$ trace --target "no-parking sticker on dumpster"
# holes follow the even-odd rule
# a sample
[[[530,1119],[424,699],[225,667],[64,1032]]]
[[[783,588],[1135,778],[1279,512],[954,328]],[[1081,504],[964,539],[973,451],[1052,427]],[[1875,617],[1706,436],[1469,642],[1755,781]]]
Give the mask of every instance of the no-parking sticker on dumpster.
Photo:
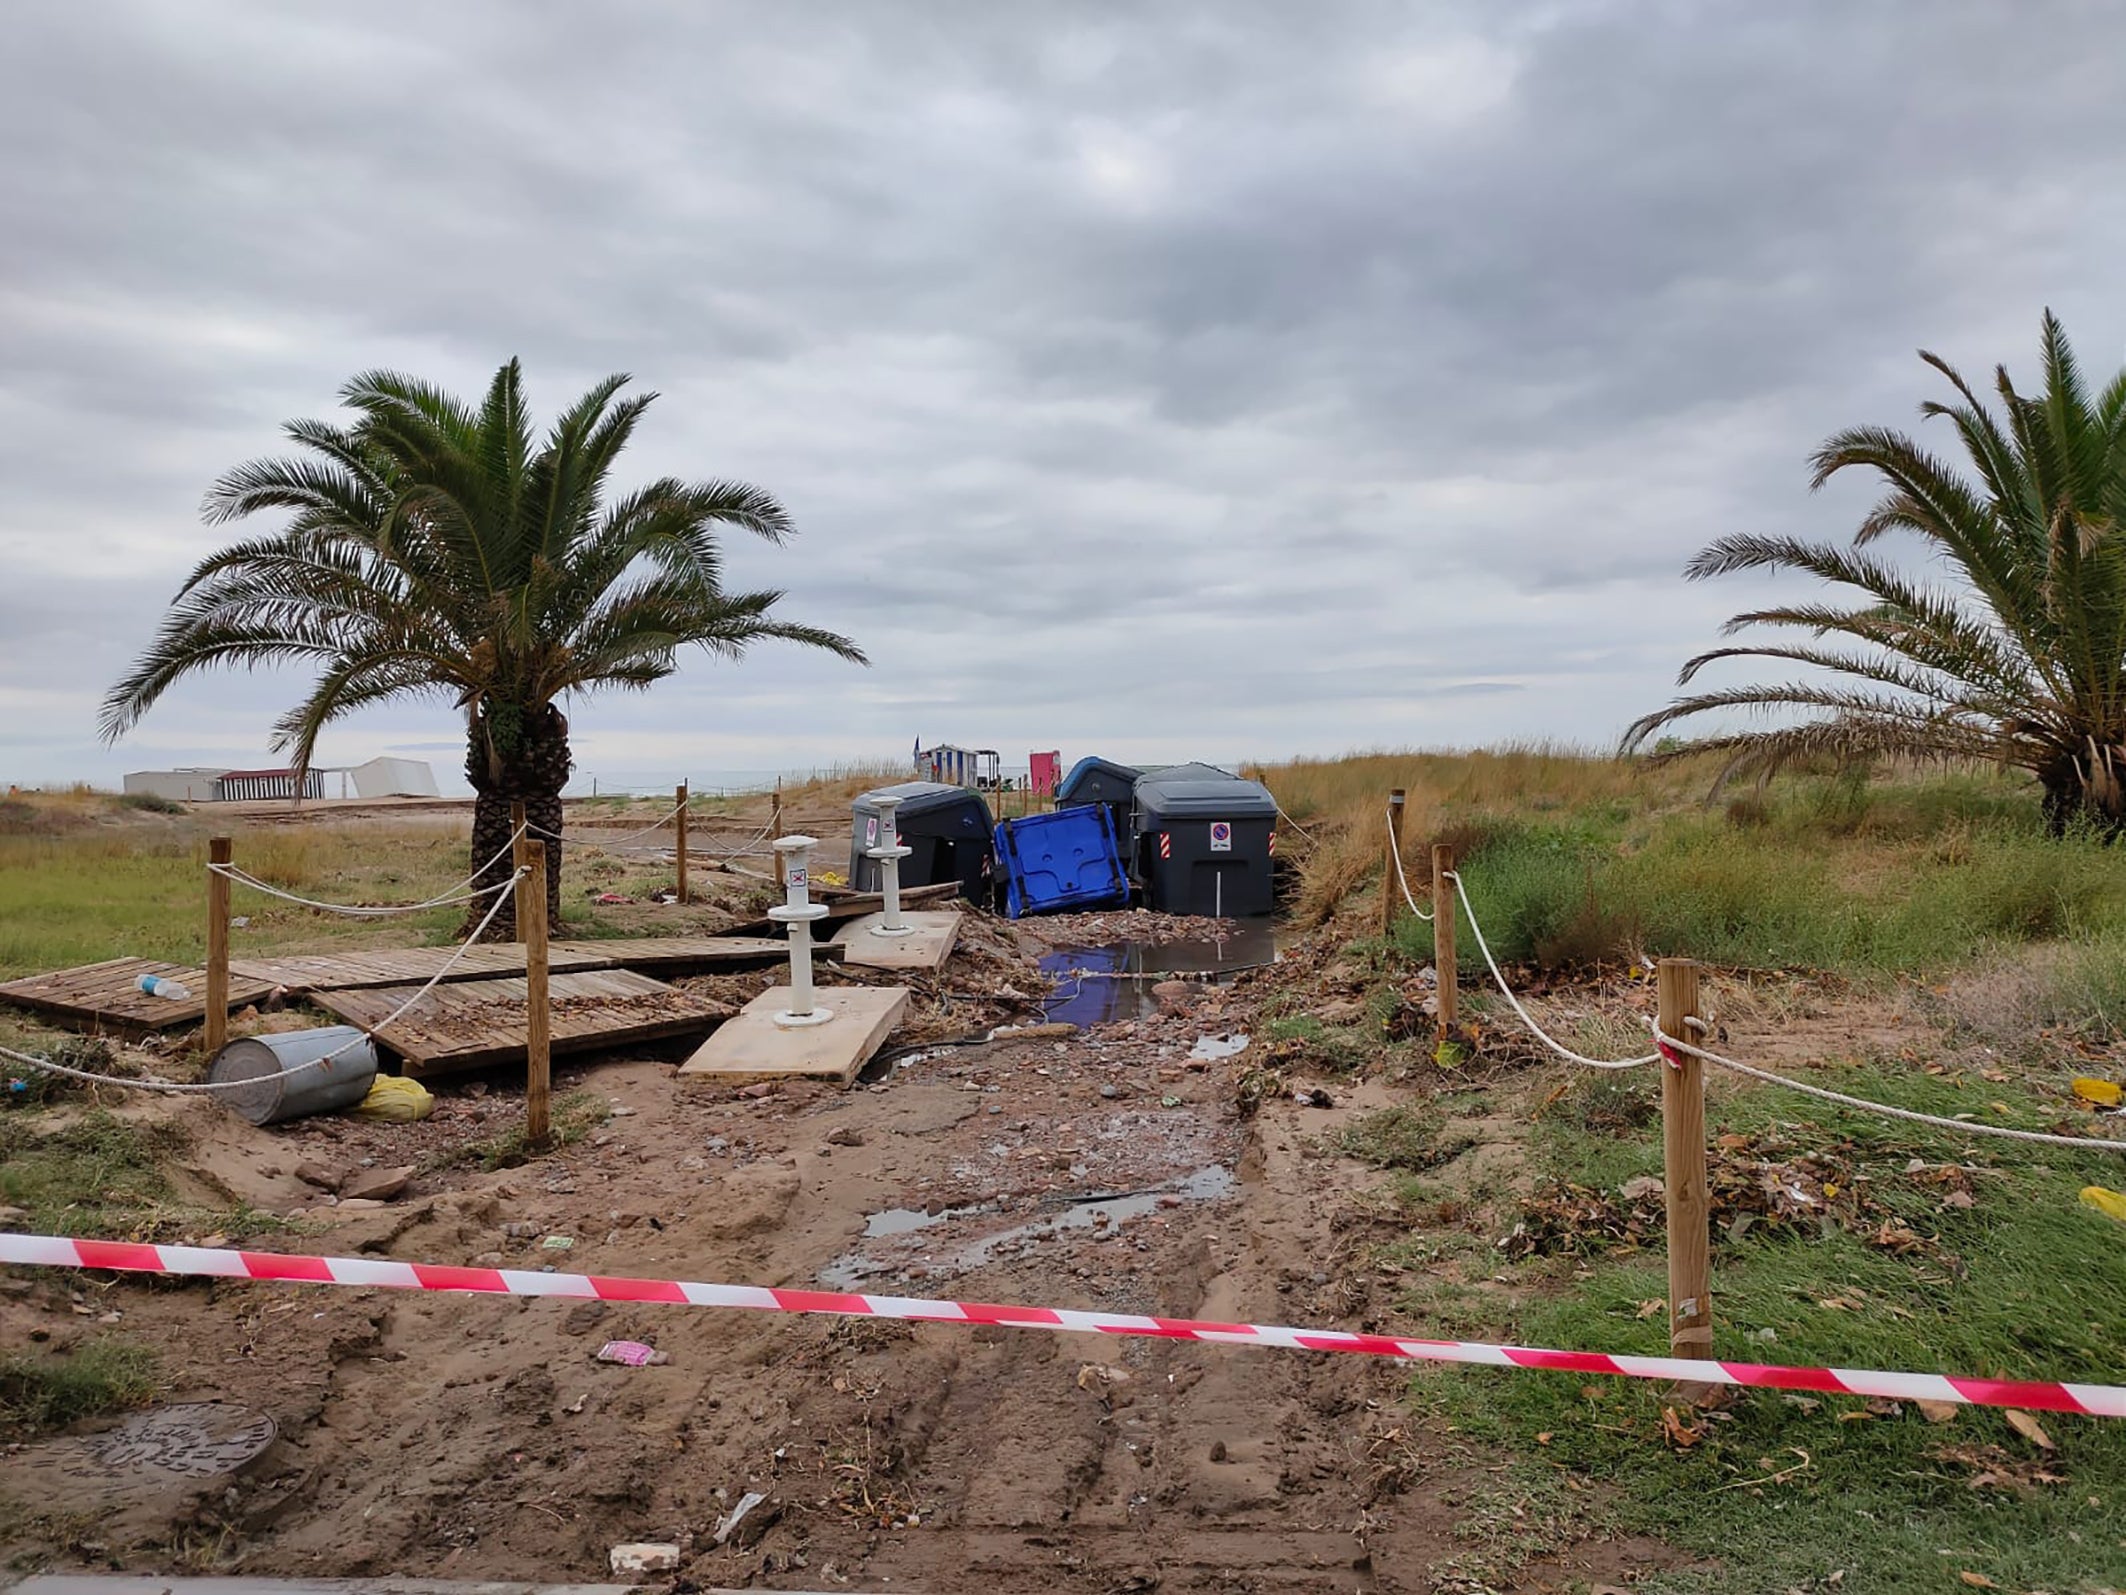
[[[1230,822],[1218,821],[1210,824],[1210,850],[1214,852],[1232,852],[1232,826]]]

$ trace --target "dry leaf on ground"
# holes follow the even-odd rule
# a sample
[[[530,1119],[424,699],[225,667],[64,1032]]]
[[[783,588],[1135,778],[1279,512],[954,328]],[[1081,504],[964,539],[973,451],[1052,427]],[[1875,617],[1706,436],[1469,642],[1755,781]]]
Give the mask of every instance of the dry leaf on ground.
[[[2030,1442],[2047,1451],[2055,1449],[2054,1442],[2035,1418],[2029,1413],[2016,1409],[2006,1409],[2003,1414],[2009,1425]]]

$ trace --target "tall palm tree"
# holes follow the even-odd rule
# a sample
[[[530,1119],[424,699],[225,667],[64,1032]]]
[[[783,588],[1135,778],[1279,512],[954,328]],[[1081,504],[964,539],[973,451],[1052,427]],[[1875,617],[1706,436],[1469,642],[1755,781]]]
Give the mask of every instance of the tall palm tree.
[[[610,476],[654,393],[618,399],[624,374],[597,383],[536,440],[517,360],[502,366],[477,409],[406,375],[376,371],[353,378],[340,396],[358,418],[349,426],[299,420],[284,427],[302,454],[241,464],[208,491],[203,514],[216,527],[264,510],[293,512],[280,530],[223,548],[193,569],[155,640],[103,702],[104,739],[121,737],[177,679],[204,667],[301,661],[319,670],[311,693],[276,724],[272,746],[307,771],[321,730],[335,719],[382,699],[441,694],[467,715],[466,775],[477,795],[470,859],[489,883],[505,878],[510,804],[523,801],[530,823],[558,836],[563,826],[560,793],[573,767],[562,697],[608,687],[643,689],[673,673],[686,643],[732,659],[763,638],[788,639],[863,663],[855,644],[831,632],[774,617],[780,591],[726,592],[718,528],[734,526],[780,544],[792,534],[785,510],[768,492],[736,482],[662,479],[616,494]],[[548,848],[549,914],[559,915],[560,848]],[[513,910],[503,908],[493,933],[512,934]]]
[[[1813,457],[1815,487],[1850,466],[1872,469],[1889,488],[1845,547],[1784,537],[1737,535],[1715,540],[1686,567],[1692,580],[1752,569],[1796,568],[1859,594],[1859,601],[1796,604],[1745,612],[1726,623],[1727,636],[1757,625],[1797,629],[1810,640],[1720,647],[1689,660],[1678,679],[1683,686],[1714,660],[1758,657],[1811,668],[1807,678],[1687,695],[1633,723],[1623,741],[1628,751],[1683,718],[1735,708],[1780,718],[1781,724],[1723,731],[1668,750],[1672,755],[1713,749],[1731,756],[1722,776],[1774,774],[1785,763],[1810,756],[1973,758],[2026,769],[2039,781],[2047,820],[2056,833],[2081,816],[2113,832],[2126,825],[2126,370],[2091,395],[2060,323],[2048,309],[2042,321],[2043,390],[2025,396],[1997,369],[1997,413],[1939,356],[1920,354],[1954,389],[1954,401],[1922,404],[1922,417],[1948,420],[1968,458],[1974,481],[1893,429],[1862,427],[1835,434]],[[1870,547],[1892,532],[1915,534],[1950,575],[1946,584],[1916,581]]]

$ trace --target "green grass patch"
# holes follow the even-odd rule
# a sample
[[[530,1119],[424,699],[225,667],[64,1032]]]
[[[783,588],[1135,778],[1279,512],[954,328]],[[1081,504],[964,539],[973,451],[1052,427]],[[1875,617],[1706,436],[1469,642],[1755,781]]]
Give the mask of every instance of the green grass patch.
[[[518,1166],[545,1153],[533,1151],[527,1142],[522,1117],[495,1135],[434,1156],[420,1168],[423,1174],[472,1162],[489,1171]],[[578,1089],[552,1098],[548,1119],[553,1138],[547,1152],[581,1140],[611,1116],[611,1102],[594,1091]]]
[[[1430,1102],[1397,1105],[1372,1113],[1346,1126],[1337,1141],[1338,1151],[1377,1168],[1415,1173],[1434,1168],[1465,1152],[1471,1143],[1466,1137],[1444,1137],[1445,1114]]]
[[[14,1354],[0,1361],[0,1436],[17,1442],[88,1418],[144,1406],[158,1395],[155,1352],[148,1348],[119,1338],[106,1337],[88,1341],[70,1350]]]
[[[1604,1484],[1612,1527],[1650,1533],[1708,1560],[1707,1570],[1659,1575],[1642,1588],[1751,1595],[1802,1588],[1864,1593],[1966,1588],[1964,1570],[2015,1590],[2094,1591],[2126,1567],[2117,1518],[2126,1492],[2126,1423],[2038,1413],[2053,1449],[2037,1446],[1994,1411],[1967,1408],[1945,1425],[1852,1398],[1743,1392],[1725,1413],[1678,1412],[1693,1440],[1680,1450],[1663,1422],[1661,1388],[1623,1379],[1436,1369],[1417,1377],[1417,1396],[1472,1442],[1506,1449],[1529,1479],[1554,1479],[1560,1469]],[[1875,1243],[1864,1224],[1825,1222],[1715,1235],[1712,1283],[1718,1355],[1755,1361],[2116,1383],[2126,1362],[2126,1235],[2076,1200],[2080,1185],[2116,1178],[2116,1157],[1977,1140],[1848,1112],[1766,1088],[1716,1100],[1711,1135],[1776,1136],[1780,1149],[1840,1158],[1864,1178],[1870,1200],[1925,1242],[1903,1251]],[[1609,1352],[1664,1352],[1665,1268],[1657,1235],[1640,1250],[1593,1249],[1518,1265],[1519,1290],[1438,1298],[1437,1281],[1420,1281],[1412,1301],[1465,1335]],[[1548,1173],[1602,1191],[1660,1167],[1659,1133],[1615,1134],[1584,1087],[1582,1106],[1540,1120],[1534,1147]],[[1824,1082],[1933,1113],[1975,1112],[1995,1122],[2044,1123],[2050,1104],[2038,1090],[1877,1068],[1825,1072]],[[1944,1172],[1975,1196],[1968,1208],[1944,1201]]]
[[[100,1237],[131,1236],[173,1199],[162,1161],[185,1146],[188,1137],[174,1125],[128,1122],[96,1109],[56,1129],[45,1127],[39,1114],[0,1115],[0,1201],[27,1209],[29,1226],[41,1232]]]

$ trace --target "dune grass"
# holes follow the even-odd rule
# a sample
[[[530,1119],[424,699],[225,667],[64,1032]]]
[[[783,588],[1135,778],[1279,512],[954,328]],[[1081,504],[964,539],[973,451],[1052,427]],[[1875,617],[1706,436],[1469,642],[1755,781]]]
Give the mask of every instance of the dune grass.
[[[1756,969],[1807,968],[1866,977],[1952,967],[2001,946],[2057,941],[2106,949],[2061,972],[2116,1014],[2126,983],[2108,978],[2126,944],[2126,851],[2090,834],[2057,839],[2045,835],[2034,789],[2018,778],[1989,772],[1894,772],[1873,781],[1830,773],[1705,801],[1712,769],[1690,764],[1659,767],[1548,748],[1460,755],[1381,755],[1260,770],[1295,819],[1315,834],[1300,902],[1301,917],[1321,921],[1358,895],[1383,890],[1384,796],[1393,785],[1408,789],[1405,860],[1416,890],[1425,891],[1432,842],[1451,842],[1492,946],[1503,960],[1561,965],[1676,954]],[[1406,950],[1424,957],[1429,931],[1405,923]]]

